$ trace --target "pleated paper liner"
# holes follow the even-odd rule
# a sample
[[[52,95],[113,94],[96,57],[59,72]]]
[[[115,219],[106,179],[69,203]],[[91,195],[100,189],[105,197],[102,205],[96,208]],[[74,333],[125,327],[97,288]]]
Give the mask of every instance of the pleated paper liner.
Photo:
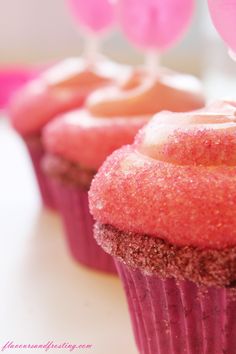
[[[158,276],[152,276],[143,274],[138,270],[134,270],[117,261],[116,265],[126,293],[134,334],[138,348],[141,354],[236,354],[236,299],[232,289],[222,288],[202,288],[189,281],[177,281],[174,279],[161,280]]]
[[[31,159],[35,174],[38,184],[43,204],[48,208],[53,209],[57,209],[56,192],[57,188],[54,181],[47,176],[43,170],[41,165],[45,152],[41,142],[40,137],[33,139],[24,139],[27,148]]]
[[[93,229],[94,221],[89,211],[88,202],[88,192],[82,189],[78,186],[76,186],[57,181],[57,200],[65,230],[66,241],[71,254],[75,260],[86,266],[96,270],[114,274],[117,274],[116,268],[112,257],[103,251],[101,247],[98,246],[93,236]]]

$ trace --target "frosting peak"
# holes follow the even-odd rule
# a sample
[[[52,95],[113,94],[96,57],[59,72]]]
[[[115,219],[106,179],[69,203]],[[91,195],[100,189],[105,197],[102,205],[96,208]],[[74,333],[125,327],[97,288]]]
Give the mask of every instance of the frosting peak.
[[[214,166],[223,164],[226,165],[236,165],[236,106],[226,102],[219,105],[219,103],[212,105],[205,109],[189,113],[177,113],[163,112],[155,116],[140,132],[136,138],[135,142],[135,146],[138,151],[152,158],[180,165],[197,165]]]

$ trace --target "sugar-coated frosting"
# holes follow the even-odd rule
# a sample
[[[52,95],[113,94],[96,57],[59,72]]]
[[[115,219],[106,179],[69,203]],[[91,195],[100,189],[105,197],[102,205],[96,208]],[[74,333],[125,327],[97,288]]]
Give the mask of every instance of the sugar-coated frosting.
[[[25,136],[39,133],[42,127],[49,121],[59,114],[82,106],[89,93],[98,87],[106,85],[111,82],[116,78],[122,75],[127,68],[125,67],[101,58],[94,65],[89,63],[80,58],[70,58],[61,62],[47,70],[38,77],[29,83],[14,96],[9,106],[9,115],[13,125],[18,132]]]
[[[165,240],[176,245],[218,248],[236,245],[236,104],[229,102],[220,102],[212,105],[206,109],[184,114],[164,112],[156,115],[150,123],[139,132],[133,145],[122,148],[109,157],[99,171],[92,184],[90,192],[90,201],[91,211],[96,220],[103,224],[109,224],[121,230],[151,235]]]
[[[155,113],[163,109],[169,109],[175,111],[189,111],[203,106],[204,102],[199,83],[196,79],[185,75],[181,75],[165,70],[152,78],[145,70],[137,68],[128,73],[126,77],[117,83],[98,90],[91,94],[85,104],[85,109],[72,111],[59,117],[45,127],[43,137],[44,143],[47,151],[77,163],[86,168],[98,169],[108,155],[121,146],[132,143],[135,135],[138,131],[150,118]]]

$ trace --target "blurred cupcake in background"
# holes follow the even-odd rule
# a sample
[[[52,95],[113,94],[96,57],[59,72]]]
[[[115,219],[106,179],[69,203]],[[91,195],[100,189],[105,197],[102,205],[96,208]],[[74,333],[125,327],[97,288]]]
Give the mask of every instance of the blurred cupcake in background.
[[[108,155],[121,146],[132,143],[135,135],[142,126],[147,123],[151,116],[156,112],[167,109],[179,112],[192,110],[204,106],[204,100],[200,84],[198,80],[190,76],[175,73],[166,69],[162,69],[152,75],[144,68],[132,69],[125,79],[98,90],[91,94],[86,101],[84,109],[78,109],[65,114],[61,115],[46,125],[43,131],[43,141],[46,154],[43,163],[44,170],[51,182],[57,185],[57,199],[65,227],[67,242],[72,256],[78,261],[85,265],[95,269],[110,272],[115,271],[112,259],[98,246],[93,238],[93,221],[88,208],[88,191],[93,177]]]
[[[114,265],[110,258],[98,247],[93,239],[93,220],[89,213],[87,195],[91,181],[100,166],[109,154],[123,145],[132,143],[137,132],[150,118],[154,114],[163,110],[169,110],[177,112],[189,111],[202,107],[204,103],[201,86],[198,80],[190,76],[176,73],[156,65],[156,51],[162,50],[165,41],[165,48],[171,46],[183,31],[192,13],[192,2],[189,2],[182,22],[177,20],[174,26],[167,27],[166,22],[174,16],[169,4],[160,8],[165,12],[165,21],[160,24],[158,17],[153,17],[149,1],[145,6],[141,2],[137,3],[121,0],[116,5],[118,23],[130,40],[136,44],[138,43],[152,52],[148,57],[153,60],[147,60],[149,65],[145,67],[131,69],[126,78],[97,91],[88,97],[84,109],[74,111],[59,117],[45,127],[43,136],[44,144],[47,154],[43,164],[45,170],[53,182],[57,181],[57,197],[65,227],[68,245],[72,254],[76,260],[95,269],[114,272]],[[91,16],[92,12],[91,5],[96,3],[92,0],[86,5],[79,0],[71,2],[80,5],[81,14],[84,10],[83,6],[88,6],[86,14]],[[132,27],[137,36],[129,36],[128,24]],[[162,35],[162,41],[157,33],[157,29]],[[145,35],[141,38],[140,33]]]

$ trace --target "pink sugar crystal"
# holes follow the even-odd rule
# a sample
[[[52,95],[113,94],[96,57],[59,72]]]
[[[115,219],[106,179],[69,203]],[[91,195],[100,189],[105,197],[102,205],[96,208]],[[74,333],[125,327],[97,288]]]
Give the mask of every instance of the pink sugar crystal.
[[[232,133],[217,131],[212,131],[196,130],[191,131],[191,134],[185,132],[181,132],[173,135],[170,140],[169,143],[163,146],[163,156],[165,160],[173,163],[177,163],[185,165],[190,165],[192,164],[210,166],[222,165],[222,164],[234,166],[236,165],[236,126],[235,129]]]
[[[142,153],[152,158],[182,165],[203,165],[214,166],[223,164],[232,166],[236,164],[236,118],[234,114],[236,110],[235,106],[231,106],[231,112],[228,105],[218,108],[218,113],[208,111],[200,110],[193,113],[179,114],[175,114],[168,112],[162,112],[156,115],[149,124],[142,129],[135,139],[135,147]]]

